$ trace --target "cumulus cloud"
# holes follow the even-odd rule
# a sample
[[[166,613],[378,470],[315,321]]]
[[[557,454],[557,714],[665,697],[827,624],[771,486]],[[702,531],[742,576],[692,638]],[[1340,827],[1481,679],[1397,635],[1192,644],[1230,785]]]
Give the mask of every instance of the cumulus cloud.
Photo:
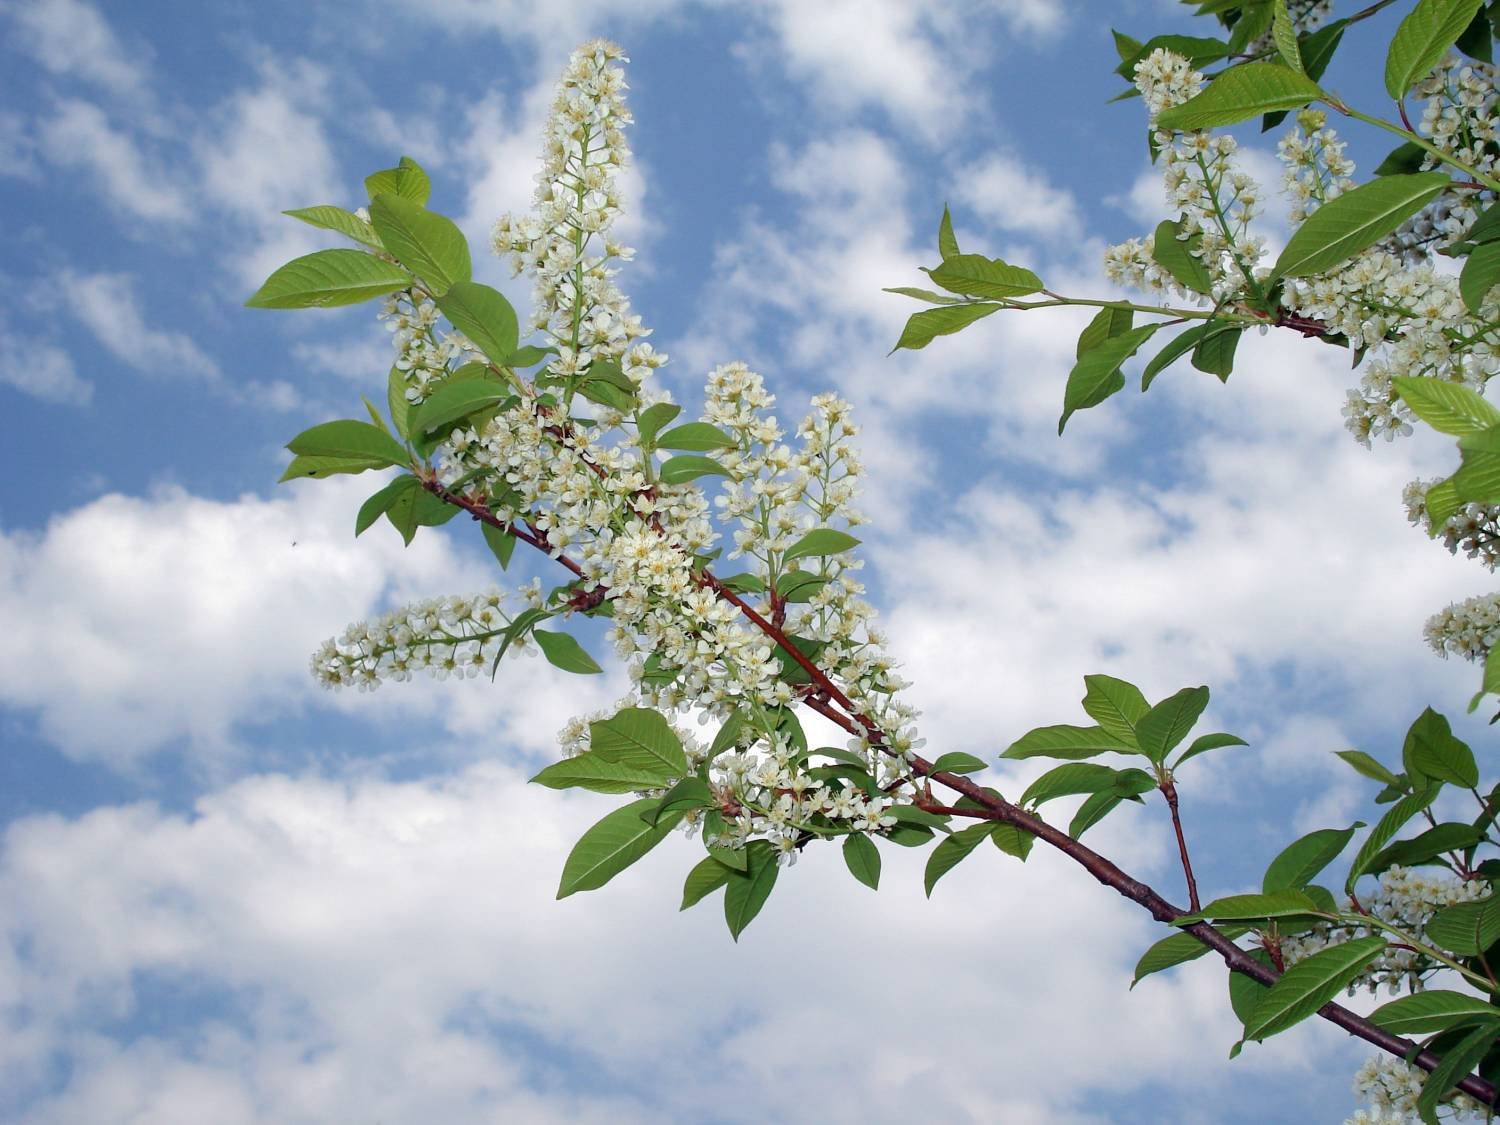
[[[1297,1034],[1242,1059],[1238,1096],[1221,1063],[1236,1026],[1222,1001],[1222,972],[1205,962],[1127,993],[1130,961],[1154,935],[1145,917],[1049,855],[1023,866],[987,847],[948,876],[929,903],[919,891],[921,855],[890,847],[879,896],[853,883],[830,848],[785,871],[763,917],[732,945],[713,901],[678,915],[676,885],[695,849],[676,836],[602,892],[552,901],[561,858],[608,800],[537,790],[504,765],[484,764],[435,781],[341,783],[313,778],[251,777],[201,799],[186,817],[142,805],[103,808],[73,820],[40,816],[10,826],[0,861],[0,896],[8,903],[0,977],[6,1032],[0,1063],[12,1108],[41,1123],[106,1118],[295,1122],[358,1119],[472,1121],[791,1120],[1110,1121],[1109,1104],[1151,1083],[1154,1104],[1189,1107],[1211,1089],[1218,1105],[1234,1105],[1256,1081],[1293,1082],[1314,1066],[1347,1066],[1342,1037]],[[159,990],[204,998],[158,1032],[148,1017]],[[56,1058],[68,1060],[61,1083],[51,1077]]]

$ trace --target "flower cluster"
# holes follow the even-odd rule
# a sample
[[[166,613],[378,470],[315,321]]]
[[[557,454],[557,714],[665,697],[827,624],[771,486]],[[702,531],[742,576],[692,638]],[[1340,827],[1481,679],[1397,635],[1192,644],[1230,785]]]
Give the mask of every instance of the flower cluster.
[[[457,330],[444,330],[439,323],[439,310],[429,295],[414,288],[396,292],[383,299],[378,316],[392,334],[392,342],[396,355],[394,365],[405,381],[405,398],[410,405],[422,402],[440,382],[450,374],[452,366],[478,354],[477,349]]]
[[[1408,483],[1403,494],[1409,521],[1427,533],[1440,535],[1445,547],[1455,556],[1461,549],[1468,558],[1476,559],[1488,569],[1493,570],[1500,561],[1500,506],[1467,503],[1445,520],[1440,528],[1434,529],[1425,499],[1428,489],[1440,482],[1439,478],[1432,480],[1416,480]]]
[[[1212,285],[1211,299],[1218,304],[1258,290],[1265,273],[1256,268],[1265,251],[1264,242],[1248,230],[1258,210],[1260,190],[1252,178],[1234,166],[1232,158],[1238,145],[1231,136],[1199,132],[1180,134],[1159,130],[1153,133],[1153,143],[1160,151],[1168,207],[1180,214],[1176,236],[1207,269]],[[1135,81],[1153,121],[1162,110],[1184,102],[1201,90],[1204,79],[1184,58],[1162,47],[1149,53],[1136,67]],[[1211,298],[1186,289],[1155,261],[1155,234],[1109,247],[1105,256],[1105,275],[1117,283],[1174,295],[1180,299],[1203,302]]]
[[[512,618],[504,611],[505,595],[497,589],[474,597],[448,597],[411,604],[368,622],[352,623],[339,638],[326,641],[311,657],[311,669],[316,679],[327,688],[356,687],[359,691],[374,690],[383,678],[398,682],[410,680],[415,672],[425,670],[437,680],[472,678],[493,665]],[[539,589],[530,589],[528,600],[534,604],[539,600]],[[524,638],[517,645],[527,648]]]
[[[1500,636],[1500,593],[1473,597],[1453,604],[1429,618],[1424,627],[1424,635],[1429,645],[1441,656],[1456,655],[1475,661],[1483,661]]]
[[[912,709],[894,695],[903,686],[874,626],[846,531],[863,521],[853,505],[861,469],[848,402],[821,394],[788,445],[760,376],[735,362],[709,374],[703,430],[727,439],[709,465],[724,485],[715,507],[746,572],[719,578],[706,569],[720,540],[707,494],[692,479],[666,473],[647,412],[678,413],[669,396],[650,387],[650,375],[667,360],[641,339],[649,334],[615,283],[615,264],[632,256],[609,234],[621,208],[614,178],[628,160],[622,129],[628,123],[620,48],[599,40],[573,53],[553,104],[532,215],[503,217],[494,225],[494,249],[534,278],[533,322],[555,354],[531,381],[507,369],[505,399],[453,429],[437,450],[435,488],[568,565],[576,579],[545,597],[534,587],[525,612],[507,616],[497,600],[454,599],[407,608],[325,644],[313,658],[314,672],[326,685],[372,687],[382,678],[405,679],[419,666],[439,675],[471,675],[490,668],[507,651],[527,652],[527,633],[548,617],[607,610],[609,640],[630,669],[635,691],[621,706],[647,705],[722,725],[712,748],[682,737],[692,771],[704,771],[718,807],[688,814],[686,826],[725,848],[767,839],[789,863],[810,834],[885,831],[897,821],[887,810],[910,794],[904,753],[919,746]],[[434,305],[406,293],[386,310],[417,399],[466,343],[437,335]],[[843,750],[808,752],[792,710],[808,696],[829,696],[776,640],[783,635],[854,705],[852,719],[871,732]],[[592,717],[581,717],[559,735],[566,755],[588,750]]]
[[[1278,154],[1284,166],[1283,192],[1291,201],[1289,220],[1299,224],[1318,207],[1353,187],[1354,162],[1345,156],[1345,144],[1327,124],[1326,114],[1321,110],[1305,109],[1296,114],[1296,128],[1285,135],[1278,143]]]
[[[1354,1095],[1368,1103],[1369,1108],[1357,1110],[1343,1125],[1418,1125],[1417,1103],[1426,1081],[1426,1072],[1390,1055],[1368,1058],[1356,1074],[1353,1085]],[[1483,1108],[1469,1097],[1454,1092],[1441,1099],[1447,1110],[1445,1119],[1451,1121],[1482,1120],[1485,1116]]]
[[[1395,865],[1380,874],[1377,890],[1364,904],[1367,913],[1419,941],[1424,940],[1425,926],[1436,912],[1445,907],[1488,897],[1491,888],[1487,880],[1464,880],[1450,874]],[[1404,987],[1412,991],[1421,990],[1423,975],[1438,967],[1433,961],[1410,948],[1390,945],[1347,987],[1351,997],[1361,986],[1373,994],[1383,984],[1392,995]],[[1371,934],[1388,936],[1385,932],[1366,926],[1320,923],[1310,931],[1283,939],[1280,947],[1285,962],[1289,966],[1325,948]]]

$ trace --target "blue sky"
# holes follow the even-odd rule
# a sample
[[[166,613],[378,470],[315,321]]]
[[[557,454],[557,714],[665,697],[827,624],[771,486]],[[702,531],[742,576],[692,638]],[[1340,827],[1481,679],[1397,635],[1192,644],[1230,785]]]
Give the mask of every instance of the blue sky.
[[[867,462],[868,576],[932,748],[992,756],[1031,725],[1078,720],[1082,674],[1107,670],[1160,695],[1204,681],[1215,689],[1209,721],[1252,741],[1186,778],[1183,810],[1211,891],[1246,890],[1289,836],[1360,816],[1370,794],[1329,752],[1355,745],[1390,760],[1409,721],[1430,702],[1483,746],[1486,728],[1461,716],[1476,672],[1430,656],[1419,634],[1428,613],[1485,588],[1484,576],[1405,526],[1400,486],[1448,464],[1441,441],[1359,449],[1340,426],[1347,355],[1293,338],[1247,338],[1228,386],[1183,369],[1054,430],[1080,316],[996,317],[922,352],[886,355],[912,305],[880,288],[919,283],[947,200],[964,247],[1029,265],[1066,293],[1103,295],[1102,248],[1164,218],[1138,104],[1104,105],[1119,87],[1103,12],[1137,36],[1190,24],[1170,0],[933,2],[434,1],[422,7],[7,0],[0,4],[0,280],[0,399],[10,423],[0,454],[0,819],[0,1116],[23,1122],[854,1120],[1213,1122],[1279,1120],[1341,1120],[1361,1053],[1328,1026],[1305,1027],[1226,1062],[1235,1034],[1220,970],[1204,961],[1126,992],[1131,965],[1155,935],[1148,919],[1054,858],[975,857],[923,901],[918,856],[891,849],[878,896],[851,882],[833,849],[805,856],[737,947],[710,906],[675,911],[691,848],[670,842],[603,892],[552,902],[563,856],[608,800],[527,787],[566,719],[621,695],[623,672],[585,681],[524,661],[490,683],[391,685],[373,696],[324,695],[305,672],[308,653],[346,624],[412,598],[481,589],[496,580],[480,541],[457,521],[404,549],[388,527],[350,535],[367,478],[276,486],[291,434],[383,394],[389,346],[369,307],[288,315],[241,307],[271,268],[329,242],[277,212],[316,203],[359,204],[362,176],[409,152],[432,173],[434,199],[482,247],[494,216],[526,207],[549,92],[571,47],[598,34],[626,44],[635,127],[624,236],[640,253],[621,281],[671,361],[663,377],[691,405],[710,366],[740,357],[762,372],[790,418],[809,394],[834,388],[856,404]],[[1095,845],[1173,897],[1182,897],[1161,809],[1148,806],[1094,829]],[[1383,28],[1365,24],[1347,39],[1336,89],[1365,95]],[[1246,133],[1246,166],[1271,187],[1278,177],[1270,144]],[[476,253],[478,277],[529,303],[503,263]],[[1010,794],[1041,770],[1007,765],[990,779]],[[1350,151],[1367,170],[1386,148],[1356,137]]]

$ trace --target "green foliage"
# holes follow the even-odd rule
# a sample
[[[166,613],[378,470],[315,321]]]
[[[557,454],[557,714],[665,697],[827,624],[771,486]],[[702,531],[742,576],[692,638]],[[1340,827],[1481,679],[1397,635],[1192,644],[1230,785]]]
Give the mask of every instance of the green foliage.
[[[1313,1014],[1340,993],[1387,945],[1381,936],[1354,939],[1319,951],[1293,965],[1259,999],[1245,1020],[1244,1039],[1261,1040],[1285,1030]]]
[[[1031,270],[1010,265],[998,259],[989,259],[977,254],[957,254],[946,258],[938,267],[925,271],[934,282],[949,292],[963,296],[994,300],[1012,299],[1038,292],[1044,287],[1041,281]]]
[[[850,872],[857,880],[873,890],[878,889],[881,867],[881,860],[878,848],[868,836],[858,832],[847,835],[842,848],[843,857]]]
[[[303,256],[277,269],[246,303],[247,308],[292,309],[341,306],[358,303],[408,287],[413,280],[405,270],[363,251],[348,249],[328,249]]]
[[[658,447],[683,451],[709,451],[732,447],[736,444],[736,440],[717,427],[707,423],[695,422],[681,425],[660,434],[653,443]]]
[[[376,250],[384,249],[370,224],[353,213],[335,206],[320,205],[307,208],[288,210],[282,213],[318,228],[333,230]]]
[[[892,352],[901,349],[920,350],[938,336],[954,333],[1006,306],[996,303],[974,303],[948,306],[921,311],[910,317]]]
[[[1446,188],[1451,180],[1442,172],[1431,172],[1406,175],[1391,175],[1361,185],[1324,204],[1296,229],[1273,267],[1273,277],[1304,277],[1326,272],[1387,237]]]
[[[783,554],[783,563],[805,558],[830,556],[848,551],[859,545],[860,540],[843,532],[827,528],[817,528],[806,533]]]
[[[948,836],[930,854],[924,873],[924,888],[927,896],[931,898],[932,890],[940,878],[970,854],[994,831],[995,821],[982,821]]]
[[[1401,100],[1415,83],[1432,69],[1473,21],[1484,0],[1418,0],[1416,5],[1400,24],[1388,50],[1384,73],[1385,88],[1393,99]]]
[[[468,280],[455,280],[447,288],[446,292],[434,298],[437,306],[449,320],[495,364],[505,366],[511,363],[517,349],[519,328],[516,311],[503,295],[491,287]],[[451,267],[461,268],[455,260]]]
[[[1235,124],[1264,113],[1299,108],[1323,96],[1319,85],[1306,76],[1278,63],[1254,62],[1223,71],[1206,89],[1183,104],[1162,111],[1157,118],[1158,127],[1164,130],[1190,132]]]
[[[724,909],[726,921],[733,939],[737,942],[740,935],[761,910],[773,890],[779,871],[779,867],[773,846],[764,840],[755,840],[746,846],[747,870],[732,876],[726,884]]]
[[[731,472],[718,462],[706,456],[694,455],[683,455],[669,458],[660,468],[658,474],[660,480],[666,484],[682,484],[709,475],[731,476]]]
[[[374,197],[370,206],[371,223],[384,246],[405,267],[421,277],[435,298],[443,296],[454,283],[471,280],[472,268],[467,243],[457,225],[448,219],[399,194],[380,193]]]
[[[408,452],[386,432],[373,424],[356,420],[340,420],[317,425],[302,432],[287,443],[286,448],[295,454],[355,461],[363,461],[386,466],[408,465],[410,460]]]
[[[1082,355],[1069,374],[1064,393],[1064,408],[1058,424],[1058,433],[1062,433],[1067,421],[1076,411],[1093,407],[1124,387],[1124,378],[1119,369],[1160,327],[1156,323],[1129,330],[1107,340]]]
[[[652,709],[632,707],[620,710],[612,717],[592,723],[590,727],[590,751],[607,760],[636,769],[654,771],[662,777],[683,777],[688,771],[687,759],[680,740],[662,715]]]
[[[639,814],[656,803],[654,798],[644,798],[614,810],[585,832],[567,857],[556,898],[562,899],[580,891],[596,889],[603,886],[650,851],[668,835],[680,817],[676,815],[666,817],[654,825],[645,822]]]
[[[532,635],[548,662],[562,670],[577,674],[600,674],[603,670],[571,634],[534,629]]]
[[[1288,889],[1301,890],[1344,850],[1358,828],[1364,827],[1364,823],[1357,821],[1348,829],[1320,829],[1303,836],[1286,847],[1270,864],[1263,879],[1263,891],[1269,893]]]

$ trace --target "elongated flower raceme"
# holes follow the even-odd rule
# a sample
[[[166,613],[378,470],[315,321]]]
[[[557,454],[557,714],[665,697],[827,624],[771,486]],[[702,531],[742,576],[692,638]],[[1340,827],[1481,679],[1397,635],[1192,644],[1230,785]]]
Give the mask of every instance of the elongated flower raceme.
[[[786,863],[812,835],[888,831],[897,821],[886,811],[911,793],[905,753],[921,745],[912,724],[916,714],[894,694],[903,684],[875,629],[851,550],[860,465],[849,403],[820,394],[789,445],[760,376],[737,362],[709,373],[704,421],[674,427],[679,406],[650,384],[668,358],[644,341],[650,333],[615,282],[619,265],[633,256],[611,233],[621,209],[617,178],[629,159],[622,52],[598,40],[575,52],[560,83],[546,129],[532,212],[496,221],[492,247],[534,282],[531,326],[542,334],[546,363],[532,380],[508,371],[504,396],[491,408],[458,418],[436,444],[433,489],[533,543],[574,571],[577,580],[547,596],[532,588],[516,610],[497,595],[423,603],[352,628],[314,655],[314,671],[327,686],[367,688],[423,670],[438,678],[474,676],[512,655],[564,646],[538,625],[550,616],[607,612],[615,651],[628,661],[635,690],[614,712],[631,715],[649,707],[722,725],[710,749],[671,725],[666,735],[682,747],[681,767],[659,778],[639,775],[626,787],[652,797],[696,774],[710,798],[680,811],[682,824],[714,846],[739,851],[759,840]],[[464,335],[438,324],[442,301],[415,285],[388,299],[381,315],[392,330],[408,403],[440,402],[474,370],[461,367],[478,350]],[[810,754],[794,709],[808,696],[827,696],[786,649],[788,643],[839,686],[855,712],[845,717],[860,733],[837,760]],[[569,723],[560,740],[576,768],[587,767],[602,715]],[[704,564],[724,549],[741,573],[712,579]],[[712,506],[699,477],[722,485]]]

